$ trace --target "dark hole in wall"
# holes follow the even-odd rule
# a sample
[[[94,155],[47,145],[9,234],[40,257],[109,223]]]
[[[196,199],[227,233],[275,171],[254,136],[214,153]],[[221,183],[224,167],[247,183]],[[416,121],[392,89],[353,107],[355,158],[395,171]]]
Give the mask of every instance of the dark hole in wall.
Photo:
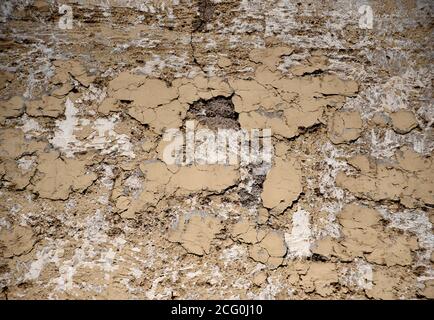
[[[260,202],[260,195],[263,189],[263,184],[265,180],[266,176],[264,175],[258,175],[254,174],[254,166],[250,165],[248,169],[252,180],[253,178],[253,183],[251,186],[251,191],[249,192],[248,190],[242,189],[238,192],[239,199],[241,204],[246,207],[253,207],[257,206]]]
[[[197,120],[200,124],[205,126],[212,130],[225,129],[232,129],[236,130],[241,129],[238,120],[239,113],[235,112],[234,106],[230,97],[218,96],[208,100],[200,100],[193,103],[188,110],[187,117],[188,120]]]
[[[196,17],[193,22],[193,32],[201,32],[205,31],[206,25],[207,23],[211,21],[214,13],[214,8],[213,4],[211,0],[198,0],[199,14],[200,15]]]

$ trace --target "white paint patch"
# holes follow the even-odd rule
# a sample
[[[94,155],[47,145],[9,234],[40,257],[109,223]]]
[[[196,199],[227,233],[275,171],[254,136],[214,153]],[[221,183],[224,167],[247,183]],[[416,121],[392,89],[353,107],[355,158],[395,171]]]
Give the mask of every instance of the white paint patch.
[[[163,57],[157,55],[153,55],[151,59],[145,62],[145,64],[132,70],[134,74],[135,73],[149,76],[153,76],[157,77],[161,76],[163,72],[166,68],[174,72],[175,78],[186,77],[193,77],[196,73],[190,75],[191,71],[189,67],[187,72],[179,72],[179,70],[183,70],[188,63],[189,59],[187,55],[183,53],[181,56],[173,55],[174,54]]]
[[[28,268],[28,272],[24,276],[24,280],[34,280],[38,279],[41,273],[45,266],[49,263],[54,263],[57,265],[59,262],[59,256],[62,256],[64,252],[60,247],[64,244],[62,240],[57,243],[53,242],[48,245],[44,247],[39,251],[36,254],[35,260],[31,262]]]
[[[379,210],[385,219],[389,220],[390,222],[389,228],[394,228],[416,234],[418,238],[419,243],[422,247],[430,250],[434,249],[434,235],[432,232],[432,225],[426,213],[420,210],[406,210],[398,212],[389,212],[385,207]]]
[[[399,147],[399,145],[396,133],[390,129],[383,133],[376,134],[374,128],[371,131],[371,155],[376,158],[381,159],[391,159],[395,153],[395,149]],[[380,135],[384,135],[383,136],[382,140]]]
[[[324,202],[320,210],[328,213],[327,218],[320,218],[320,224],[316,224],[314,227],[315,238],[321,238],[326,236],[330,236],[336,238],[340,237],[340,227],[336,220],[337,213],[340,212],[344,204],[345,193],[343,189],[337,187],[335,182],[337,174],[341,171],[345,172],[349,167],[346,161],[340,160],[349,156],[341,150],[337,149],[334,145],[327,141],[321,148],[322,152],[324,155],[324,159],[321,163],[322,171],[319,183],[319,186],[322,197],[321,198]]]
[[[431,261],[431,257],[434,247],[434,235],[432,231],[432,224],[427,214],[420,210],[408,209],[396,212],[391,212],[387,207],[383,207],[378,210],[386,220],[391,221],[387,228],[393,228],[401,230],[417,236],[419,247],[424,250],[419,250],[416,255],[417,259],[416,265],[424,265],[426,268],[424,275],[418,278],[418,281],[424,281],[427,277],[430,279],[434,277],[434,272]]]
[[[105,99],[107,95],[106,90],[105,88],[101,89],[97,87],[92,84],[91,83],[87,91],[82,95],[81,99],[77,100],[79,102],[86,101],[90,101],[100,103]]]
[[[50,143],[55,147],[63,151],[67,157],[73,157],[75,151],[73,146],[79,143],[74,134],[75,127],[77,126],[78,122],[76,115],[78,111],[74,106],[74,105],[68,97],[65,104],[65,120],[57,120],[56,125],[58,129],[55,133],[54,138],[50,139]]]
[[[75,153],[84,151],[91,149],[101,150],[101,154],[106,155],[106,154],[117,153],[122,156],[134,158],[133,146],[130,141],[128,135],[116,133],[114,129],[119,116],[114,115],[109,118],[98,118],[93,124],[92,128],[95,131],[83,141],[78,140],[73,132],[80,129],[79,124],[88,126],[91,122],[87,119],[77,119],[78,110],[68,98],[65,105],[65,120],[56,120],[57,129],[53,137],[50,142],[54,147],[59,149],[68,157],[73,157]]]
[[[11,228],[11,223],[10,225],[9,221],[5,220],[7,219],[3,217],[1,218],[0,219],[0,231],[2,228],[9,229]]]
[[[194,278],[202,274],[202,271],[200,270],[198,270],[194,272],[188,272],[186,275],[187,278],[190,279]]]
[[[101,168],[103,171],[102,176],[100,180],[101,185],[107,190],[112,190],[114,183],[114,177],[113,166],[105,164],[104,163],[101,167]],[[108,195],[104,194],[103,197],[107,198],[107,202],[108,200]]]
[[[415,152],[425,155],[430,155],[434,147],[434,143],[430,137],[429,130],[420,132],[415,130],[405,135],[396,134],[392,129],[387,129],[384,131],[371,129],[370,136],[370,141],[369,145],[371,150],[370,153],[372,157],[382,160],[388,160],[393,159],[396,151],[400,146],[405,145],[411,146]]]
[[[354,286],[360,289],[365,289],[367,290],[372,289],[373,283],[372,284],[373,278],[373,270],[371,265],[363,260],[359,259],[355,259],[355,266],[352,268],[344,268],[342,271],[342,275],[341,280],[344,285]]]
[[[39,133],[42,131],[43,131],[39,124],[36,120],[32,118],[27,116],[25,113],[21,119],[23,123],[24,124],[20,127],[23,132],[27,134],[28,133]]]
[[[161,276],[156,278],[152,281],[152,285],[149,291],[146,292],[146,297],[151,300],[156,299],[162,299],[166,297],[171,293],[169,289],[164,287],[163,294],[158,294],[157,291],[159,283],[166,279],[166,276]]]
[[[36,88],[46,88],[49,82],[54,73],[54,68],[51,62],[53,60],[54,50],[49,44],[45,44],[41,39],[37,43],[31,44],[32,49],[26,54],[30,57],[38,56],[39,58],[34,60],[32,67],[28,68],[27,88],[23,95],[27,99],[33,98],[33,94]],[[18,61],[18,63],[22,63],[22,61]]]
[[[299,208],[293,215],[292,220],[292,229],[291,234],[285,233],[285,241],[288,248],[288,258],[300,258],[307,257],[311,255],[311,250],[310,250],[312,238],[312,234],[310,220],[310,213],[304,210]]]
[[[132,275],[137,279],[141,278],[143,274],[143,272],[139,269],[135,267],[134,267],[130,269]]]
[[[17,160],[18,166],[21,170],[25,172],[30,170],[34,165],[36,160],[36,157],[32,156],[25,156]]]
[[[236,288],[237,289],[241,289],[246,290],[251,286],[251,282],[248,279],[240,277],[233,282],[232,287]]]
[[[132,175],[126,179],[124,185],[128,187],[131,190],[139,190],[141,189],[143,184],[141,179],[137,176],[136,175]]]
[[[95,129],[95,133],[89,136],[84,144],[84,149],[94,149],[101,150],[101,154],[105,155],[117,152],[121,155],[130,157],[131,158],[135,158],[134,152],[132,151],[133,147],[130,141],[128,136],[124,134],[119,134],[114,131],[115,124],[118,118],[115,114],[111,118],[100,118],[95,121],[93,125],[93,129]]]
[[[225,267],[229,264],[234,262],[235,261],[240,260],[247,256],[247,252],[245,248],[243,246],[239,245],[234,245],[229,248],[223,250],[220,256],[220,259],[222,259]]]
[[[212,267],[212,272],[211,272],[209,280],[208,280],[210,284],[214,286],[216,285],[220,286],[222,283],[224,279],[224,278],[221,272],[220,273],[220,268],[216,265]]]

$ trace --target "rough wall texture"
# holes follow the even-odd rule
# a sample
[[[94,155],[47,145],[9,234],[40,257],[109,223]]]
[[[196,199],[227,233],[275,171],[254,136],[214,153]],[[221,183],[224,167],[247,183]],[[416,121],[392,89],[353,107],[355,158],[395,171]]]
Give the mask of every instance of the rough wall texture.
[[[432,66],[433,1],[391,1],[195,0],[87,0],[67,1],[17,0],[1,2],[0,31],[0,297],[10,299],[108,298],[135,299],[237,298],[248,299],[363,299],[434,298],[433,250],[434,190]],[[188,121],[195,121],[200,128],[271,129],[272,163],[267,166],[254,164],[229,166],[202,164],[178,166],[164,162],[164,131],[171,128],[185,129]],[[363,27],[363,9],[372,7],[373,28]],[[58,12],[62,3],[72,9],[72,25],[68,25],[68,10]]]

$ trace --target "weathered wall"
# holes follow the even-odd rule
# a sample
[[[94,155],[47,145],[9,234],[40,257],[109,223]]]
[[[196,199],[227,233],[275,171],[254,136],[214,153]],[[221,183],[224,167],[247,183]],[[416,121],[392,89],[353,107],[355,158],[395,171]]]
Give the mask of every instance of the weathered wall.
[[[432,80],[432,1],[399,1],[185,0],[95,0],[67,1],[17,0],[1,2],[0,37],[0,290],[2,298],[126,298],[157,299],[216,298],[271,299],[348,298],[363,299],[434,298],[433,255],[434,182]],[[184,166],[168,165],[163,158],[163,134],[167,128],[185,128],[187,120],[195,120],[200,128],[271,128],[274,155],[272,165],[218,165]],[[373,8],[373,28],[366,28],[359,9],[363,4]],[[59,14],[60,3],[72,8],[72,25],[68,25],[67,14]]]

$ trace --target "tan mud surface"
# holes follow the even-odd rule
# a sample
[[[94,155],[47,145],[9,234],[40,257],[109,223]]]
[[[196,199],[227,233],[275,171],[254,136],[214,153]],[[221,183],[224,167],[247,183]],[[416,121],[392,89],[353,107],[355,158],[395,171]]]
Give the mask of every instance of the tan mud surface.
[[[207,1],[161,0],[89,0],[61,1],[72,9],[71,29],[61,27],[68,13],[59,13],[59,2],[47,0],[11,0],[0,3],[0,299],[10,299],[434,299],[433,247],[434,197],[434,112],[432,92],[433,1],[373,1],[211,0]],[[212,135],[220,129],[260,131],[272,144],[272,163],[211,164],[201,158],[182,166],[166,161],[170,142],[165,139],[166,131],[177,128],[187,139],[190,126]],[[370,3],[373,13],[373,29],[361,27],[359,7]]]

